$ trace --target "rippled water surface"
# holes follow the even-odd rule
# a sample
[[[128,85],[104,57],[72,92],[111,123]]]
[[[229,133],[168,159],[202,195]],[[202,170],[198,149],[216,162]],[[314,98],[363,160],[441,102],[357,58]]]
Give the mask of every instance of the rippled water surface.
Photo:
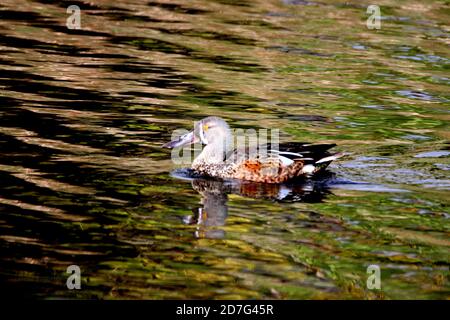
[[[378,1],[383,17],[380,31],[366,28],[366,1],[299,1],[295,0],[247,1],[142,1],[138,0],[48,1],[1,0],[0,9],[0,237],[1,254],[0,275],[3,295],[36,298],[95,298],[108,299],[207,298],[344,299],[367,298],[444,299],[449,297],[450,100],[449,1]],[[223,183],[213,180],[189,179],[170,161],[170,152],[160,148],[176,128],[187,128],[206,115],[221,115],[235,128],[280,128],[283,141],[335,142],[348,155],[333,164],[328,175],[316,181],[280,186]],[[74,264],[81,267],[82,290],[66,289],[67,267]],[[373,263],[381,267],[381,291],[366,288],[367,267]],[[81,30],[68,30],[65,24],[70,3],[81,7]]]

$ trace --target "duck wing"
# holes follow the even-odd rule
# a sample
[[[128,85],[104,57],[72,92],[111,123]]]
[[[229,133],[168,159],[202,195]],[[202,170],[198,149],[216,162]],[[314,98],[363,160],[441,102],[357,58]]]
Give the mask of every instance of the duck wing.
[[[269,144],[258,146],[258,149],[248,147],[234,150],[227,155],[227,161],[232,161],[235,166],[233,177],[238,179],[270,183],[280,183],[301,176],[311,176],[326,168],[332,161],[343,155],[339,153],[331,154],[328,150],[336,145],[334,144],[319,144],[297,143],[288,143],[284,144],[280,144],[278,149],[272,149],[273,146]]]

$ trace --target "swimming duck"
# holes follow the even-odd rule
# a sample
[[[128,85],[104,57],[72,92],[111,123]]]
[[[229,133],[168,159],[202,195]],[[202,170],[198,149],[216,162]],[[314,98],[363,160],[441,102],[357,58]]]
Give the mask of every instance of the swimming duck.
[[[319,144],[295,143],[280,144],[279,148],[272,150],[270,144],[258,145],[258,150],[267,150],[267,152],[252,152],[252,147],[240,148],[234,148],[234,139],[230,127],[224,119],[214,116],[209,116],[196,123],[193,130],[162,146],[166,148],[174,148],[201,142],[204,146],[202,151],[193,161],[191,167],[197,174],[224,179],[236,179],[267,183],[282,183],[300,177],[310,177],[325,169],[332,161],[343,155],[339,153],[331,154],[327,150],[335,146],[335,144]]]

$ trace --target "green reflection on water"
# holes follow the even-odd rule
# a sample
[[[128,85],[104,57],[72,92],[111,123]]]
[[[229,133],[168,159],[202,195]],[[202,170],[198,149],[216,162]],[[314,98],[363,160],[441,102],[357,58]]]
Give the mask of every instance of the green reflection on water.
[[[103,9],[83,8],[83,31],[68,31],[55,21],[65,16],[65,8],[47,3],[20,1],[23,18],[18,18],[16,1],[6,1],[0,11],[0,45],[7,49],[0,59],[1,110],[0,125],[0,181],[1,245],[5,252],[0,273],[11,295],[35,298],[166,299],[170,298],[381,299],[444,299],[449,297],[449,155],[449,64],[445,4],[439,1],[382,1],[382,30],[369,30],[365,28],[366,8],[356,1],[337,4],[329,0],[307,5],[294,1],[264,1],[238,6],[231,1],[194,1],[187,4],[160,5],[133,1],[106,6],[102,2],[90,1]],[[206,115],[221,115],[234,127],[280,128],[283,141],[333,142],[348,155],[330,168],[336,175],[329,190],[295,190],[301,201],[280,201],[274,198],[281,190],[266,190],[263,198],[254,185],[232,190],[182,180],[169,175],[174,168],[168,152],[159,148],[177,127],[187,128]],[[82,269],[82,290],[76,292],[65,289],[66,267],[77,263]],[[366,289],[366,267],[372,263],[382,267],[382,291]]]

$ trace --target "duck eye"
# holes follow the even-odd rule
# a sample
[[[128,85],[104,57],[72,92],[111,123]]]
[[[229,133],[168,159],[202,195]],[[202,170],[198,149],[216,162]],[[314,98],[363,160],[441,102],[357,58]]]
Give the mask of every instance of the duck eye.
[[[203,126],[203,130],[206,131],[207,131],[209,127],[208,124],[204,124]]]

